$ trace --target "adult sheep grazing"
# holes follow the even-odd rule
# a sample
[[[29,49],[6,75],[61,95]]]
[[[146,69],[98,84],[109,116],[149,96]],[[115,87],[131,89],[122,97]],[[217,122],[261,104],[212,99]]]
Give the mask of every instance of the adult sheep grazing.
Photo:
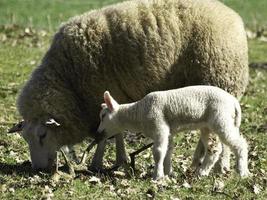
[[[234,95],[240,97],[245,90],[248,80],[248,64],[246,36],[241,18],[233,11],[216,0],[136,0],[122,3],[89,12],[71,19],[62,26],[56,34],[50,47],[39,66],[35,70],[21,92],[17,102],[19,112],[25,121],[22,127],[22,135],[29,145],[33,168],[46,168],[51,166],[55,157],[55,152],[63,145],[78,143],[88,136],[93,137],[99,122],[98,114],[100,110],[99,105],[102,101],[102,95],[105,90],[109,90],[120,103],[138,100],[151,91],[171,89],[196,84],[214,85],[224,89]],[[103,148],[98,148],[93,164],[100,166]],[[198,144],[199,149],[204,145]]]

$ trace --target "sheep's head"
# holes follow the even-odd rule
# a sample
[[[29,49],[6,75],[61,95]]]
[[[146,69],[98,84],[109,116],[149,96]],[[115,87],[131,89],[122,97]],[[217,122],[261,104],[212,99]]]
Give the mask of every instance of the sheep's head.
[[[29,146],[31,159],[32,163],[32,168],[36,170],[51,170],[53,164],[56,157],[56,151],[60,148],[58,143],[54,134],[55,130],[59,128],[60,124],[53,119],[49,119],[45,121],[23,121],[17,124],[10,129],[9,133],[17,132],[21,132],[22,137],[25,139]]]
[[[116,122],[116,115],[119,108],[119,105],[109,93],[107,90],[104,94],[104,99],[105,103],[101,104],[102,108],[102,109],[100,112],[100,124],[97,131],[98,133],[97,137],[96,138],[97,140],[101,140],[106,139],[120,132],[120,130]]]

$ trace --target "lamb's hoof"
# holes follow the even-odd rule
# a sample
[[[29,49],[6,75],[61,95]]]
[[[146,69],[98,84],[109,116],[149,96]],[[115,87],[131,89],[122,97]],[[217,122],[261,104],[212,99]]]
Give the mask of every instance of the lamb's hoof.
[[[153,176],[152,181],[154,183],[162,183],[165,179],[167,177],[163,176]]]
[[[229,174],[230,172],[230,163],[226,164],[221,165],[223,164],[221,162],[219,165],[218,161],[214,166],[214,168],[213,172],[219,174]]]
[[[208,176],[209,175],[209,171],[207,170],[201,169],[203,168],[198,168],[196,171],[196,173],[197,177],[201,177]]]
[[[161,180],[165,178],[164,173],[155,173],[155,171],[152,177],[153,181],[157,181]]]
[[[240,171],[240,173],[239,173],[242,179],[243,178],[247,178],[253,175],[252,174],[252,173],[249,172],[249,170],[242,170],[244,171]]]
[[[168,172],[164,172],[165,178],[166,176],[172,178],[173,178],[177,175],[172,171],[174,170],[172,170]]]
[[[213,172],[217,174],[229,175],[231,171],[230,172],[230,168],[224,167],[214,167],[214,168]]]
[[[197,162],[192,162],[191,166],[189,167],[194,171],[198,171],[198,170],[202,164],[203,163]]]

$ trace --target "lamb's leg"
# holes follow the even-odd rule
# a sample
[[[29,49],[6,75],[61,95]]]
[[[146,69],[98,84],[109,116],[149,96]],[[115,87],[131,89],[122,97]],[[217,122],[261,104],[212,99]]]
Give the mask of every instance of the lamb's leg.
[[[127,163],[127,156],[124,143],[124,137],[123,139],[124,134],[122,133],[115,135],[116,147],[116,164],[114,165],[119,166],[120,166],[124,164],[125,163]]]
[[[205,155],[205,157],[202,163],[198,169],[197,170],[197,174],[200,176],[208,176],[212,168],[218,159],[222,151],[222,146],[220,142],[219,141],[218,137],[216,137],[212,134],[211,134],[209,129],[206,128],[201,130],[201,139],[204,145],[206,150]]]
[[[164,175],[171,175],[172,171],[172,165],[171,158],[173,150],[173,139],[171,135],[169,138],[169,143],[168,148],[164,161]]]
[[[231,152],[228,146],[224,144],[222,144],[222,152],[219,158],[214,167],[214,171],[217,173],[225,173],[228,171],[230,171],[230,158]],[[191,166],[193,169],[197,169],[202,163],[204,159],[205,153],[205,147],[201,139],[199,139],[196,149],[194,153],[193,160]]]
[[[216,163],[214,167],[214,172],[219,173],[223,173],[223,174],[229,171],[230,171],[230,157],[231,153],[230,149],[227,145],[223,144],[222,145],[222,152],[219,159]]]
[[[106,140],[102,140],[104,141],[99,142],[96,149],[94,156],[92,160],[92,162],[89,168],[90,170],[97,171],[102,170],[103,166],[103,160],[104,152],[106,144]]]
[[[159,125],[161,126],[157,127],[154,133],[155,135],[153,139],[154,139],[153,151],[153,155],[155,163],[153,178],[155,180],[157,180],[164,177],[164,165],[163,167],[164,162],[168,147],[169,133],[170,135],[169,128],[169,127],[165,125]]]
[[[231,128],[226,127],[228,128],[222,128],[219,133],[219,138],[220,136],[221,141],[230,147],[234,153],[237,159],[237,169],[241,177],[244,177],[249,176],[250,173],[248,169],[248,146],[246,141],[243,137],[239,132],[239,129],[235,127],[229,127]]]
[[[68,156],[70,159],[71,160],[72,160],[76,163],[80,162],[79,161],[79,160],[75,151],[74,145],[67,145],[69,146],[64,146],[62,149]]]
[[[193,169],[197,169],[202,163],[204,159],[205,153],[205,147],[201,139],[202,138],[200,138],[197,145],[196,149],[194,153],[193,160],[191,166]],[[202,132],[201,133],[202,135]]]

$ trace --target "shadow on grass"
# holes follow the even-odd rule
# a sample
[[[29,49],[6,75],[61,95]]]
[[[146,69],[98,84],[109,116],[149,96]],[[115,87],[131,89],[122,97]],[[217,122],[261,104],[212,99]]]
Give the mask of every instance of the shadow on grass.
[[[0,173],[3,174],[7,175],[11,175],[15,174],[21,176],[31,176],[37,173],[31,168],[31,164],[30,161],[26,161],[20,164],[16,164],[0,163]]]
[[[37,174],[40,175],[40,174],[45,175],[52,175],[53,173],[52,171],[48,172],[49,171],[37,171],[32,169],[30,161],[26,161],[24,162],[19,164],[15,164],[1,163],[0,161],[0,174],[7,175],[14,175],[24,177],[33,176]],[[113,175],[112,171],[108,170],[94,170],[96,171],[85,169],[75,169],[75,173],[74,177],[85,176],[90,176],[94,175],[103,176],[111,176]],[[59,172],[62,172],[66,174],[71,174],[69,169],[67,165],[64,165],[58,168]]]
[[[51,172],[45,171],[37,171],[32,169],[30,161],[25,161],[25,162],[17,164],[12,164],[4,163],[0,162],[0,174],[10,176],[15,178],[22,177],[26,178],[33,177],[37,174],[43,181],[39,182],[41,184],[48,181],[53,180],[53,176],[56,174],[54,170],[50,171]],[[94,170],[85,168],[81,169],[75,169],[75,170],[71,172],[68,165],[63,165],[58,168],[58,173],[60,174],[61,180],[68,179],[86,179],[92,176],[95,176],[101,179],[101,181],[105,181],[107,180],[111,181],[115,179],[116,177],[120,177],[121,175],[114,173],[114,168],[102,170]],[[124,178],[130,179],[134,176],[131,173],[131,175],[126,173],[126,175],[124,175],[123,174]],[[28,184],[31,185],[30,181]],[[25,182],[23,184],[27,184],[25,183]]]

